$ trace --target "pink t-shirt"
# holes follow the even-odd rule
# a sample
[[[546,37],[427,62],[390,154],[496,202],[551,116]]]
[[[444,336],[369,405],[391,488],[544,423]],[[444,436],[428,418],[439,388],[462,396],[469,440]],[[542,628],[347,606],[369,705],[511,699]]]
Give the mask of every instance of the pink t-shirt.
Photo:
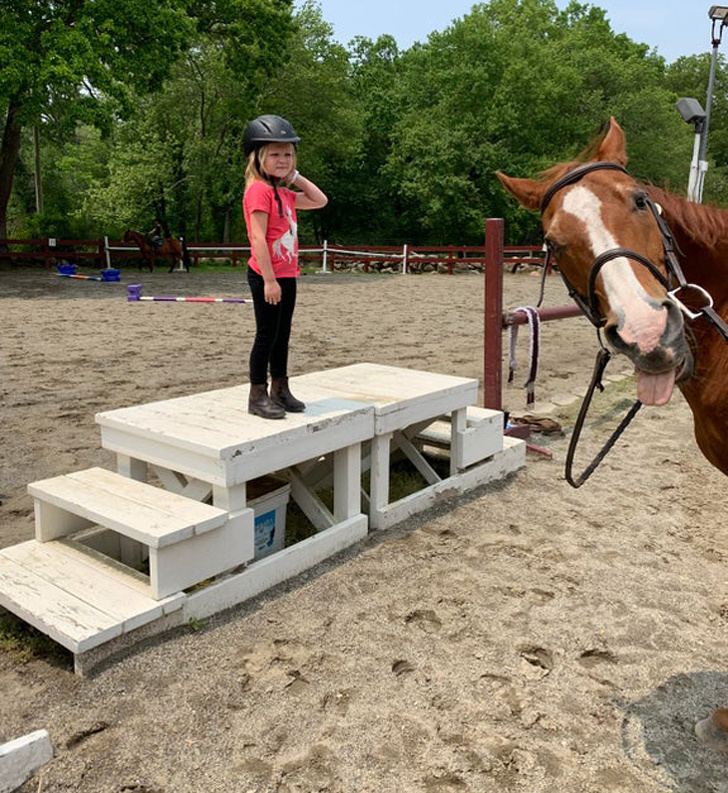
[[[245,191],[243,202],[244,215],[249,239],[251,239],[251,214],[256,211],[264,211],[268,216],[266,239],[274,273],[277,278],[295,277],[299,274],[298,255],[297,222],[295,206],[296,193],[288,188],[278,186],[278,191],[283,209],[283,217],[280,216],[278,204],[275,199],[273,188],[269,183],[256,179]],[[248,263],[256,273],[262,273],[253,251]]]

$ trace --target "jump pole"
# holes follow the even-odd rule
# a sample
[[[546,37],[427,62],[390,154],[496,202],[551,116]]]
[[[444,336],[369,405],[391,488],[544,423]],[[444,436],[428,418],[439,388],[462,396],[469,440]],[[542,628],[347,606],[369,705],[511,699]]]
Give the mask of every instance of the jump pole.
[[[524,324],[529,320],[524,312],[515,312],[503,313],[503,254],[504,220],[500,218],[488,218],[485,225],[485,260],[484,271],[485,285],[484,308],[484,407],[502,411],[502,362],[503,356],[502,331],[511,325]],[[583,313],[575,303],[551,308],[537,309],[540,321],[548,321],[579,316]]]
[[[253,299],[225,297],[195,297],[173,296],[145,296],[141,294],[142,288],[142,284],[136,284],[127,286],[127,302],[134,302],[145,301],[168,302],[216,303],[252,303]]]
[[[57,276],[75,279],[83,280],[104,281],[100,276],[92,276],[76,274],[62,273],[56,273]]]

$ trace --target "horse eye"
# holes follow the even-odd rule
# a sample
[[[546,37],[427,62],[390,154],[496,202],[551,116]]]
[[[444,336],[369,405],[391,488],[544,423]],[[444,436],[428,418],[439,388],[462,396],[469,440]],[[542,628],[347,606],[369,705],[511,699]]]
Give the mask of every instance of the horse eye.
[[[558,257],[559,253],[563,252],[564,246],[552,238],[546,237],[545,242],[548,248],[551,252],[553,256]]]
[[[640,210],[644,210],[647,206],[646,195],[645,193],[639,192],[634,195],[634,203],[636,208]]]

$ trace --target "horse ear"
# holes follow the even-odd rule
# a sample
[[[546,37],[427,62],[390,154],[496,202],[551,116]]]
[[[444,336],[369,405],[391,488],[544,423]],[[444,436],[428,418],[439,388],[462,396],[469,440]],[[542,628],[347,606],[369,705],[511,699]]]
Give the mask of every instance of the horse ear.
[[[545,187],[543,183],[535,180],[512,178],[507,176],[501,172],[497,170],[496,175],[506,190],[512,195],[527,209],[532,210],[536,210],[540,209],[541,201],[544,193]]]
[[[599,147],[597,156],[599,160],[614,162],[626,167],[627,159],[625,137],[624,133],[614,117],[611,117],[608,131]]]

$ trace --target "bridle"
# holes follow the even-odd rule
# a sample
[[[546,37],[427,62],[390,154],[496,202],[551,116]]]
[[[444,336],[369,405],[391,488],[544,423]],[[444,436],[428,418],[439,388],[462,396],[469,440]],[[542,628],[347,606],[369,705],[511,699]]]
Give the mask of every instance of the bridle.
[[[666,275],[645,256],[628,248],[618,247],[603,252],[596,257],[588,274],[586,296],[575,288],[560,268],[560,272],[570,296],[598,331],[607,323],[601,312],[596,291],[596,279],[605,264],[617,258],[627,258],[645,267],[662,284],[673,303],[692,321],[703,315],[728,343],[728,326],[714,309],[712,296],[701,286],[687,282],[677,257],[679,249],[659,207],[649,196],[645,195],[643,199],[655,219],[662,238]],[[582,403],[572,435],[566,459],[566,480],[576,489],[584,483],[606,455],[642,405],[641,401],[636,401],[600,452],[576,480],[572,475],[573,458],[595,389],[603,391],[602,376],[612,355],[599,338],[600,347],[590,385]],[[540,206],[542,216],[554,195],[564,188],[577,182],[586,175],[598,170],[613,170],[629,175],[627,170],[619,163],[608,161],[595,161],[576,167],[555,181],[545,193]],[[549,246],[543,272],[544,278],[552,263],[552,252]],[[676,285],[670,290],[671,282]]]
[[[570,295],[595,327],[602,328],[607,320],[601,315],[595,289],[596,279],[605,263],[617,258],[628,258],[647,268],[651,273],[666,289],[668,296],[689,319],[693,320],[703,315],[716,327],[726,341],[728,341],[728,327],[713,307],[713,299],[704,288],[696,284],[689,284],[686,280],[676,254],[679,250],[658,205],[646,194],[643,200],[655,219],[662,238],[667,276],[648,258],[631,249],[619,247],[605,251],[596,257],[588,274],[587,294],[583,295],[573,286],[565,275],[561,273]],[[608,161],[595,161],[580,166],[568,172],[553,183],[544,194],[540,207],[542,216],[551,200],[561,189],[579,181],[587,174],[599,170],[613,170],[629,175],[628,171],[619,163]],[[547,257],[547,266],[551,263],[552,254],[550,248]],[[676,287],[670,290],[670,280],[676,283]]]

